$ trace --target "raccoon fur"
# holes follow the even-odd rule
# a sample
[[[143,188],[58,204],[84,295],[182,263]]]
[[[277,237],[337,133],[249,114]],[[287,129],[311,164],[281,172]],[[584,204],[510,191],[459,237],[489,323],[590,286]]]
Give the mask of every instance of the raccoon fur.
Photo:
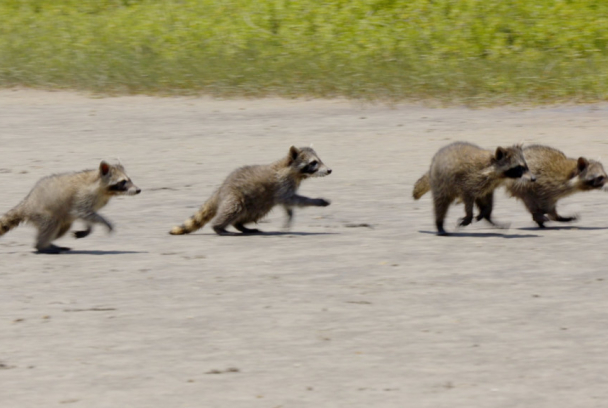
[[[328,176],[332,171],[321,160],[313,149],[309,147],[299,148],[292,146],[285,158],[271,164],[246,166],[235,170],[227,177],[223,183],[192,217],[186,220],[181,226],[177,226],[171,229],[170,234],[179,235],[190,233],[202,228],[205,224],[212,220],[212,226],[217,235],[232,235],[236,234],[225,230],[229,225],[233,225],[237,230],[245,234],[259,233],[262,231],[247,228],[244,224],[256,222],[264,217],[274,206],[279,205],[284,207],[288,217],[287,226],[291,223],[293,215],[293,207],[318,206],[328,206],[330,202],[321,198],[314,199],[298,195],[297,191],[302,181],[307,178]]]
[[[456,200],[462,201],[465,206],[465,217],[459,220],[461,226],[469,225],[473,219],[473,208],[475,204],[479,209],[477,220],[485,219],[495,225],[491,218],[493,206],[493,191],[507,179],[523,178],[528,181],[534,181],[535,177],[529,170],[520,145],[516,145],[508,148],[498,147],[494,153],[469,143],[463,142],[455,142],[439,150],[433,157],[429,172],[423,175],[415,184],[413,192],[414,199],[418,199],[428,191],[432,191],[433,197],[436,227],[439,235],[447,235],[443,225],[449,206]]]
[[[562,152],[549,146],[539,145],[531,145],[524,148],[524,153],[530,169],[537,177],[536,183],[526,183],[514,180],[507,183],[507,190],[509,194],[523,201],[526,207],[539,227],[543,228],[545,222],[550,221],[567,222],[575,220],[576,216],[562,217],[556,212],[556,205],[558,200],[578,192],[603,189],[608,179],[603,167],[600,162],[581,157],[577,159],[569,158]]]
[[[94,224],[103,224],[112,232],[112,224],[96,212],[106,205],[111,198],[118,195],[133,195],[138,194],[142,191],[135,185],[127,175],[122,165],[111,165],[102,160],[99,169],[53,175],[40,179],[27,196],[16,206],[0,218],[0,237],[23,222],[31,223],[39,230],[35,247],[41,253],[58,253],[71,249],[52,245],[53,241],[63,236],[71,227],[75,220],[83,220],[88,227],[84,230],[74,232],[75,238],[83,238],[90,234]]]

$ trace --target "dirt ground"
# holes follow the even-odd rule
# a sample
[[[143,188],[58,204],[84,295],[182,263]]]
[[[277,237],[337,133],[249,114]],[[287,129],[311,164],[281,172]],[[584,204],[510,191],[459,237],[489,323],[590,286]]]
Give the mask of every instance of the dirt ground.
[[[58,256],[33,254],[34,229],[24,226],[0,238],[0,405],[4,408],[54,407],[257,408],[344,407],[480,408],[513,407],[604,407],[608,396],[608,309],[606,259],[608,216],[606,195],[599,192],[575,195],[559,204],[562,214],[580,214],[579,222],[538,230],[521,203],[498,193],[494,218],[511,226],[504,231],[481,222],[459,230],[452,238],[435,237],[430,194],[417,202],[410,197],[414,181],[425,172],[436,149],[454,140],[467,140],[489,148],[516,143],[549,143],[571,156],[608,157],[608,105],[469,110],[464,108],[434,109],[411,105],[363,106],[347,101],[262,100],[226,100],[146,97],[90,98],[70,93],[0,90],[0,213],[21,201],[38,178],[53,173],[97,167],[100,159],[120,159],[143,194],[114,200],[101,211],[117,228],[111,236],[101,227],[85,240],[61,239],[57,244],[72,246],[73,252]],[[259,227],[270,234],[246,237],[218,237],[207,227],[190,236],[169,236],[168,230],[190,216],[229,172],[239,165],[271,162],[284,156],[290,146],[312,144],[333,173],[328,177],[304,182],[301,194],[331,199],[331,207],[298,210],[291,233],[282,232],[283,211],[275,211]],[[452,207],[445,227],[453,232],[464,207]]]

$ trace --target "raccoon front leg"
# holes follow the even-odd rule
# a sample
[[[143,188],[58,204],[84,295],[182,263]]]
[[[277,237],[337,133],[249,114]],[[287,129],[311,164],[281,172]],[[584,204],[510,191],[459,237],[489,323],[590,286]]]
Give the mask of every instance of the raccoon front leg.
[[[109,233],[113,231],[113,227],[111,223],[102,216],[99,214],[95,212],[87,212],[89,213],[79,214],[77,216],[89,224],[101,224],[105,225],[108,229]],[[88,235],[88,233],[85,235],[84,236]]]
[[[502,228],[504,229],[508,228],[508,224],[503,224],[495,222],[491,219],[491,215],[493,208],[493,191],[485,196],[479,197],[475,200],[475,204],[476,204],[479,210],[479,214],[476,218],[477,221],[484,219],[494,226],[498,228]]]
[[[473,218],[473,209],[475,200],[471,197],[463,197],[463,201],[465,206],[465,217],[461,218],[460,221],[459,225],[462,226],[466,226],[468,225],[472,222]]]
[[[577,216],[564,217],[560,216],[557,212],[555,207],[548,211],[547,212],[548,216],[551,220],[559,222],[569,222],[577,220]]]
[[[479,210],[479,213],[475,220],[479,221],[485,219],[490,223],[494,224],[491,219],[491,215],[493,208],[493,191],[485,196],[479,197],[474,201]]]
[[[294,215],[294,212],[292,208],[287,206],[284,206],[284,208],[286,212],[287,217],[285,222],[284,225],[284,229],[289,230],[292,224]]]
[[[301,207],[312,206],[325,207],[330,205],[330,201],[320,198],[313,199],[311,198],[295,194],[288,198],[284,204],[291,207]]]

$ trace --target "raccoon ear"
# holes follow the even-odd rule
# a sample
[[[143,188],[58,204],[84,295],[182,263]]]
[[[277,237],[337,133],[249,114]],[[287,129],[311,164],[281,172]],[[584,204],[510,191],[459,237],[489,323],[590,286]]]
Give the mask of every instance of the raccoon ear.
[[[588,160],[583,157],[579,157],[577,161],[577,168],[579,172],[583,172],[588,166],[589,164]]]
[[[106,176],[110,171],[110,166],[107,162],[103,161],[100,164],[100,165],[99,169],[102,176]]]
[[[507,153],[505,149],[501,147],[497,147],[495,154],[495,160],[498,161],[499,161],[506,157]]]
[[[291,162],[295,161],[296,160],[301,151],[296,147],[291,145],[288,156]]]

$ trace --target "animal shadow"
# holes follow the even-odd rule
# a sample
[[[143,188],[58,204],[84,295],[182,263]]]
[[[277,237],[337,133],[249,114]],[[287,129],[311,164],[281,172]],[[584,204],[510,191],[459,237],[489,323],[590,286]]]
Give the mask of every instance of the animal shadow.
[[[529,231],[533,231],[554,230],[608,230],[608,227],[593,227],[571,226],[545,226],[544,228],[540,228],[536,226],[537,227],[526,227],[518,228],[518,230]]]
[[[227,235],[227,237],[258,237],[281,236],[310,236],[333,235],[339,234],[335,232],[301,232],[279,231],[269,231],[271,232],[247,233],[234,233],[230,235]],[[186,234],[192,236],[201,235],[205,235],[214,236],[217,234],[211,233],[206,234]]]
[[[109,251],[99,250],[71,250],[69,251],[64,251],[59,254],[54,255],[120,255],[133,254],[137,254],[150,253],[146,251],[118,251],[114,250]],[[49,255],[47,254],[41,254],[37,252],[33,252],[36,254],[43,255]]]
[[[532,234],[512,234],[489,232],[452,232],[448,233],[447,237],[467,237],[476,238],[495,237],[508,239],[527,238],[533,238],[540,237],[540,235]],[[418,231],[421,233],[436,235],[436,231]]]

